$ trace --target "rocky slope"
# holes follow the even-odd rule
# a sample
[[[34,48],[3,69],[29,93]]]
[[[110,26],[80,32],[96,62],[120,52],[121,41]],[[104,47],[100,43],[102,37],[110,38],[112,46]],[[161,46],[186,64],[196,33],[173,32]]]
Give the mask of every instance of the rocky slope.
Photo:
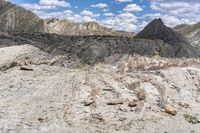
[[[165,57],[176,57],[175,53],[174,53],[172,48],[169,44],[165,43],[161,40],[154,40],[138,39],[126,37],[101,36],[62,36],[54,34],[43,34],[37,33],[39,34],[23,33],[14,33],[11,35],[12,34],[8,35],[3,34],[2,37],[0,34],[0,42],[2,42],[0,46],[8,46],[26,44],[30,44],[39,48],[49,53],[62,54],[69,54],[74,55],[78,58],[82,60],[83,63],[87,63],[92,64],[102,61],[106,58],[112,55],[117,54],[128,54],[132,55],[135,54],[146,55],[150,56],[159,55]]]
[[[131,37],[135,35],[132,33],[116,31],[112,29],[106,28],[94,22],[82,23],[76,23],[66,20],[48,19],[44,20],[40,18],[35,14],[19,6],[13,4],[9,2],[2,0],[0,2],[0,31],[3,32],[24,32],[28,33],[31,32],[50,33],[54,33],[64,35],[102,35],[123,36],[127,36]]]
[[[13,66],[6,70],[0,71],[0,127],[0,132],[27,132],[32,133],[36,132],[40,133],[45,132],[56,132],[60,133],[65,132],[78,132],[82,133],[89,132],[111,132],[109,133],[134,132],[138,133],[173,132],[179,133],[186,132],[199,132],[200,106],[200,101],[199,97],[200,93],[200,60],[194,59],[170,59],[155,57],[151,58],[147,57],[125,55],[125,54],[114,55],[107,59],[105,63],[100,63],[93,66],[83,65],[79,65],[71,67],[66,67],[62,64],[53,65],[51,59],[43,58],[48,54],[35,47],[28,45],[23,45],[19,46],[15,46],[0,48],[0,59],[4,58],[5,62],[21,62],[20,66]],[[31,72],[20,68],[25,64],[32,68]],[[35,60],[37,58],[40,63]],[[40,62],[45,59],[45,62]]]
[[[169,52],[170,56],[173,52],[174,56],[175,57],[199,57],[199,50],[196,50],[196,48],[192,46],[184,36],[174,31],[170,28],[164,25],[164,24],[161,19],[156,19],[151,22],[139,33],[135,36],[135,38],[139,38],[155,40],[157,39],[162,40],[166,43],[170,45],[171,49],[170,54]]]
[[[75,56],[80,59],[83,63],[87,63],[92,64],[103,61],[108,57],[115,54],[128,54],[132,55],[137,54],[143,55],[152,56],[158,55],[162,57],[197,57],[192,55],[196,53],[188,53],[192,50],[189,48],[185,50],[182,48],[178,51],[173,48],[178,46],[169,45],[162,40],[158,40],[140,39],[125,37],[103,36],[66,36],[54,34],[28,33],[13,33],[11,34],[0,34],[0,40],[1,44],[0,47],[9,46],[15,45],[30,44],[39,48],[49,53],[55,54],[59,55],[68,54]],[[185,52],[183,55],[183,51]]]
[[[188,24],[182,24],[178,25],[172,28],[176,31],[180,29],[182,29],[190,25]]]
[[[16,5],[12,4],[9,2],[2,0],[0,2],[0,31],[5,32],[11,32],[15,31],[20,32],[33,32],[42,31],[43,29],[43,20],[41,19],[36,15],[30,11],[27,10]]]
[[[189,25],[185,27],[179,29],[176,31],[182,34],[187,38],[192,45],[200,49],[200,23],[196,23],[198,24],[190,25]]]
[[[54,33],[64,35],[77,35],[81,36],[86,35],[107,35],[118,36],[122,36],[133,37],[134,35],[134,33],[124,32],[116,31],[112,29],[106,28],[95,22],[80,23],[76,23],[66,20],[50,19],[46,19],[45,21],[44,19],[45,28],[45,32],[48,33]]]

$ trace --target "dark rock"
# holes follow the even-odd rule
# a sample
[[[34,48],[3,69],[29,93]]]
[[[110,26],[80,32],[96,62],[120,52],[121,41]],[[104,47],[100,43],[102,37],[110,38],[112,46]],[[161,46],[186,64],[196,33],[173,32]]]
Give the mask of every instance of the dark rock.
[[[141,89],[137,94],[138,101],[139,100],[145,100],[147,98],[147,94],[144,89]]]
[[[121,100],[114,100],[109,102],[108,101],[107,105],[116,105],[123,104],[123,101]]]

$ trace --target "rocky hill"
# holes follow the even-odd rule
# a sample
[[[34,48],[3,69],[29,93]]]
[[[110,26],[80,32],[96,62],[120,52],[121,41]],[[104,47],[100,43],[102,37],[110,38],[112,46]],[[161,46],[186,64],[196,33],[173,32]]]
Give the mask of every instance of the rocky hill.
[[[193,25],[189,25],[185,27],[178,29],[177,28],[177,32],[178,32],[184,35],[189,41],[192,45],[200,49],[200,22],[198,23]]]
[[[115,31],[115,30],[104,27],[99,24],[95,22],[79,23],[72,22],[68,20],[49,19],[46,19],[45,21],[44,19],[45,31],[47,33],[54,33],[64,35],[77,35],[81,36],[88,35],[104,35],[121,36],[130,36],[130,37],[134,36],[134,33],[126,32]]]
[[[103,35],[124,36],[130,36],[130,37],[134,36],[134,33],[132,33],[116,31],[112,29],[106,28],[94,22],[82,23],[75,23],[67,20],[49,19],[44,20],[40,18],[35,14],[19,6],[3,0],[1,0],[0,3],[0,31],[5,32],[31,32],[50,33],[54,33],[64,35]]]
[[[190,25],[188,24],[182,24],[178,25],[172,28],[176,31],[180,29],[182,29]]]
[[[170,45],[172,51],[168,51],[171,53],[174,53],[174,57],[199,57],[199,51],[194,48],[184,36],[176,32],[170,28],[164,25],[164,24],[161,19],[156,19],[151,22],[139,33],[134,37],[137,38],[147,39],[156,40],[162,40],[166,43]]]
[[[36,15],[30,11],[27,10],[16,5],[12,4],[9,2],[2,0],[0,2],[0,31],[5,32],[34,32],[43,31],[44,29],[44,27],[43,20],[41,19]]]

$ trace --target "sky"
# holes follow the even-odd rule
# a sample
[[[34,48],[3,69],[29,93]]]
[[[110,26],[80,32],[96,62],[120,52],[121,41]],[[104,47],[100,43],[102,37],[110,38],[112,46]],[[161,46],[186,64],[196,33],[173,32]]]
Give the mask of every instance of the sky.
[[[97,22],[102,25],[106,27],[116,29],[114,30],[133,32],[137,32],[141,30],[152,20],[156,18],[162,18],[164,23],[169,27],[173,27],[177,25],[186,23],[188,24],[192,24],[200,22],[200,0],[8,0],[27,9],[32,11],[38,15],[42,18],[51,18],[66,19],[75,22]]]

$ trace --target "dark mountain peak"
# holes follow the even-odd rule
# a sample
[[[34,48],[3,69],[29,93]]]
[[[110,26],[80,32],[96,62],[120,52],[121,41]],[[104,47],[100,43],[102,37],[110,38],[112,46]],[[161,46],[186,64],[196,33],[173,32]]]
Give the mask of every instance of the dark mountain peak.
[[[151,23],[159,24],[164,25],[164,24],[161,18],[157,18],[159,19],[154,19]]]
[[[167,44],[165,45],[170,45],[171,48],[170,53],[173,53],[174,55],[174,57],[199,57],[199,53],[188,41],[183,35],[176,32],[172,29],[166,26],[162,21],[162,19],[156,19],[151,22],[137,35],[134,37],[137,38],[147,39],[154,40],[161,40],[165,42]]]
[[[168,27],[163,23],[162,19],[158,18],[160,19],[155,19],[148,24],[137,36],[136,34],[136,38],[141,38],[154,40],[157,39],[163,40],[166,44],[167,43],[171,45],[174,45],[181,42],[181,43],[185,42],[183,43],[188,43],[187,39],[185,37],[180,34],[176,32],[172,29]]]

